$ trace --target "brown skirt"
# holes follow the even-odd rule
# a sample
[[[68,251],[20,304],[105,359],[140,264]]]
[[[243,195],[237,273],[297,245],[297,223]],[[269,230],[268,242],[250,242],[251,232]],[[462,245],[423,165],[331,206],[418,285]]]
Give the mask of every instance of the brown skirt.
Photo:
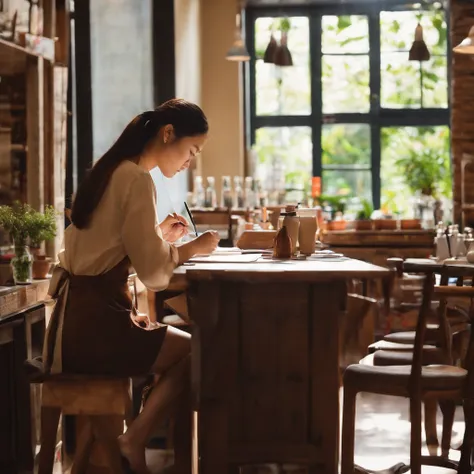
[[[87,276],[69,275],[70,283],[64,316],[62,332],[62,371],[66,373],[100,375],[127,376],[145,375],[149,373],[158,355],[168,327],[164,326],[150,331],[137,326],[131,321],[132,301],[128,285],[129,260],[125,259],[107,273],[97,276]]]

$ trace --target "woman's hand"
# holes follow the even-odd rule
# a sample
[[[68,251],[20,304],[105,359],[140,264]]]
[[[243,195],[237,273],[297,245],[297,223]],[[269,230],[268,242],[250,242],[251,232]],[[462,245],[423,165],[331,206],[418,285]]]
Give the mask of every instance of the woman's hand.
[[[172,243],[178,240],[184,236],[188,234],[189,228],[189,224],[183,216],[177,215],[175,212],[173,215],[169,215],[159,224],[163,235],[164,240]]]
[[[134,315],[131,315],[133,322],[138,326],[144,329],[148,329],[148,328],[150,324],[150,320],[147,314],[142,313],[138,313]]]
[[[195,255],[207,255],[213,252],[217,247],[220,240],[219,233],[215,231],[207,231],[199,236],[193,241],[194,247]]]
[[[195,239],[182,245],[177,247],[179,256],[179,262],[184,263],[192,257],[196,255],[207,255],[211,253],[215,250],[218,245],[220,238],[218,232],[214,231],[207,231]]]

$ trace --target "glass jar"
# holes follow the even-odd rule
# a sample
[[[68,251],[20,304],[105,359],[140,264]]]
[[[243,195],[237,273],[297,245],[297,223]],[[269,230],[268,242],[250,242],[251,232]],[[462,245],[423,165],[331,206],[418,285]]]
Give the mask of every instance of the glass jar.
[[[215,178],[210,176],[211,177],[207,177],[207,186],[205,194],[205,202],[204,207],[207,208],[213,208],[213,209],[217,207],[217,197],[215,187]]]
[[[28,246],[23,242],[15,243],[15,255],[11,261],[11,265],[13,273],[13,278],[16,285],[27,284],[32,283],[32,263],[33,259]]]
[[[222,176],[221,197],[221,207],[229,209],[232,208],[233,203],[231,181],[230,176]]]
[[[245,196],[244,207],[252,209],[256,207],[257,204],[255,198],[255,193],[253,189],[253,178],[249,176],[248,175],[245,179],[245,183],[244,196]]]
[[[238,176],[234,176],[234,208],[241,209],[243,209],[245,205],[244,196],[244,191],[242,185],[242,181],[243,183],[242,177]]]
[[[194,202],[196,207],[200,208],[204,207],[205,201],[205,193],[203,185],[203,181],[201,176],[196,176],[194,180],[194,187],[193,191],[194,195]]]

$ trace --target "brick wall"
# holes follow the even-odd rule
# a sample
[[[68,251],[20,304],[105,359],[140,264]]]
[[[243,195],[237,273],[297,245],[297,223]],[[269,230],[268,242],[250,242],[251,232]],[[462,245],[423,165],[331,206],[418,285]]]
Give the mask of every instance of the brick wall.
[[[454,221],[459,222],[461,218],[461,161],[464,154],[474,155],[474,56],[466,56],[453,53],[451,73],[452,140],[452,146],[454,185],[453,195],[454,201]],[[474,24],[474,2],[463,0],[451,0],[450,38],[452,46],[459,44],[467,35],[470,29]],[[474,202],[474,170],[470,170],[471,177],[466,181],[471,184],[466,189],[468,198],[471,195],[470,202]],[[469,221],[474,221],[474,211],[470,216]]]

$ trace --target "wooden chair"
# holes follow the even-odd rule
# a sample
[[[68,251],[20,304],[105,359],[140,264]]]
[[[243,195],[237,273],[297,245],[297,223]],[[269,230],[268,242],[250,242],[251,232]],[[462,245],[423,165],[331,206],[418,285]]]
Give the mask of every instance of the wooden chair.
[[[35,382],[42,382],[41,423],[41,446],[39,457],[38,474],[52,474],[59,420],[61,415],[73,415],[77,417],[77,431],[76,448],[71,469],[71,474],[81,474],[97,472],[101,467],[107,467],[110,473],[122,474],[121,457],[117,439],[124,431],[124,421],[128,418],[131,411],[131,405],[130,378],[97,378],[78,376],[54,376]]]
[[[474,298],[474,288],[442,286],[434,289],[434,268],[424,267],[427,273],[423,293],[423,300],[418,319],[412,362],[410,366],[370,366],[361,364],[349,366],[344,375],[344,397],[342,443],[342,474],[354,474],[354,448],[355,406],[357,393],[366,392],[405,397],[410,398],[410,418],[411,424],[410,457],[411,470],[413,474],[421,474],[421,464],[434,465],[448,468],[457,469],[457,463],[451,461],[445,456],[421,456],[421,401],[430,400],[453,407],[453,401],[467,399],[470,403],[471,391],[466,392],[467,383],[470,379],[466,369],[447,365],[435,365],[423,367],[423,349],[426,327],[426,321],[433,294],[439,296],[443,306],[446,299],[454,294],[459,297]],[[463,457],[460,465],[462,474],[470,472],[470,460],[466,460],[474,437],[471,424],[472,420],[467,415],[465,443],[463,447]],[[443,432],[443,445],[449,444],[451,433],[449,429]],[[449,269],[449,272],[460,272],[459,268]],[[468,348],[472,354],[473,348],[472,342]],[[472,267],[464,271],[474,273]],[[474,407],[471,411],[474,420]],[[467,368],[471,369],[470,361]]]
[[[467,314],[464,308],[454,306],[448,310],[447,316],[449,324],[454,330],[454,333],[465,330],[465,325]],[[400,344],[413,344],[415,339],[415,331],[403,331],[388,334],[384,336],[384,341]],[[409,259],[405,262],[400,258],[390,258],[386,260],[388,264],[400,277],[406,271],[413,271],[413,265],[416,267],[416,260]],[[439,326],[439,314],[434,324],[427,324],[426,338],[425,340],[427,344],[436,344],[440,336],[440,332],[443,328]],[[446,273],[439,272],[441,275],[440,285],[448,285],[449,275]],[[458,286],[463,286],[463,276],[461,275],[456,277]],[[438,268],[438,270],[442,270],[440,265],[433,262],[434,268]],[[414,305],[406,305],[407,310]]]
[[[447,298],[442,298],[436,310],[432,310],[428,317],[431,324],[426,324],[425,341],[422,352],[422,365],[441,364],[461,364],[465,355],[466,339],[469,333],[469,321],[466,313],[462,308],[448,306]],[[369,346],[369,353],[374,352],[370,362],[379,366],[392,366],[411,365],[413,360],[413,350],[416,331],[406,331],[388,335],[384,339]],[[425,431],[426,441],[430,454],[436,455],[439,446],[436,421],[437,411],[436,401],[429,399],[424,403],[425,417]],[[450,438],[455,408],[454,404],[442,403],[440,407],[443,414],[443,430],[446,434],[441,446],[443,456],[448,456],[450,447]],[[434,262],[430,268],[440,275],[440,284],[444,286],[448,284],[449,278],[453,276],[453,271]],[[389,263],[401,274],[405,270],[413,271],[417,269],[415,260],[405,263],[400,259],[389,259]],[[456,276],[457,284],[462,286],[463,276]],[[363,363],[368,363],[367,358]]]
[[[375,321],[378,313],[378,304],[375,299],[355,294],[349,294],[347,300],[347,307],[341,319],[339,345],[341,351],[340,358],[340,368],[343,369],[352,363],[356,363],[365,354],[368,343],[373,340],[374,334]]]

